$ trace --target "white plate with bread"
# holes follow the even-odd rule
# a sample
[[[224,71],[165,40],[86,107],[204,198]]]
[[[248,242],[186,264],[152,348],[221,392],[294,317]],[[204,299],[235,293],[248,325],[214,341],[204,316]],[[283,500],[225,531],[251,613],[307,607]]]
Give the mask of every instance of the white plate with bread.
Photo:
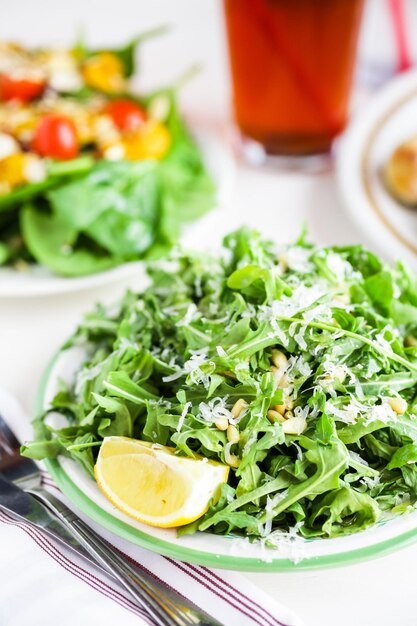
[[[337,157],[337,178],[342,201],[349,213],[361,230],[365,241],[387,258],[401,259],[417,269],[417,70],[412,70],[397,77],[382,89],[356,113],[347,131],[340,141]]]

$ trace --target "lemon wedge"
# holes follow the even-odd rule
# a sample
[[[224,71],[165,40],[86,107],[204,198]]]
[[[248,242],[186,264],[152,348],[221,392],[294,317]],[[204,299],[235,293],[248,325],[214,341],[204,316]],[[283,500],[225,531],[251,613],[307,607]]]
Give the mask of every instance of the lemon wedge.
[[[187,524],[201,517],[207,510],[211,499],[218,497],[221,485],[227,481],[230,467],[199,456],[195,458],[181,457],[174,454],[174,448],[128,438],[114,436],[105,438],[102,443],[95,468],[96,481],[104,494],[114,505],[126,514],[146,524],[162,527],[175,527]]]

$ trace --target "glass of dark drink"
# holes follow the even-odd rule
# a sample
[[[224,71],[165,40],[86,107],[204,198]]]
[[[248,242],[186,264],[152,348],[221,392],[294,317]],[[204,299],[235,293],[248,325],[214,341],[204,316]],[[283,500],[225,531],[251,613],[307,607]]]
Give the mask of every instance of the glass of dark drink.
[[[232,80],[235,120],[248,154],[269,157],[284,157],[289,161],[307,162],[318,156],[329,155],[334,141],[344,128],[348,118],[350,94],[355,63],[358,36],[364,0],[223,0]]]

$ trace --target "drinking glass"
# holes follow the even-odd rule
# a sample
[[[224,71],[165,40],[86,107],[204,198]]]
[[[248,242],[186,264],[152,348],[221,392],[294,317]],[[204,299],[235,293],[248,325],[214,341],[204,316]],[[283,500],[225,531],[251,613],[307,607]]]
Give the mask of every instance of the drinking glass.
[[[267,157],[284,157],[291,162],[308,163],[313,158],[329,155],[335,139],[345,127],[348,117],[349,103],[359,30],[364,0],[223,0],[231,70],[235,121],[240,132],[246,155],[260,161]]]

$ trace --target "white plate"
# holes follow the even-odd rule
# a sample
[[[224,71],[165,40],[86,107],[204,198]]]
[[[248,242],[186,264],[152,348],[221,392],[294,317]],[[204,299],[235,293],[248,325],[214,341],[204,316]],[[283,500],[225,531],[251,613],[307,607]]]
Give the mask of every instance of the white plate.
[[[334,539],[315,539],[307,541],[300,538],[283,537],[275,549],[269,549],[259,543],[250,543],[246,538],[234,538],[199,532],[191,536],[177,537],[175,529],[152,528],[132,519],[113,506],[104,496],[93,479],[88,476],[81,467],[69,458],[61,458],[56,461],[46,461],[48,469],[61,489],[75,505],[102,526],[128,540],[147,549],[182,560],[208,566],[240,570],[267,571],[284,571],[296,569],[312,569],[347,564],[385,554],[417,540],[417,511],[400,517],[381,520],[375,527],[353,535]],[[57,354],[46,373],[39,391],[36,413],[38,415],[50,406],[50,402],[61,387],[61,380],[70,384],[76,371],[85,358],[85,350],[81,347],[75,347]],[[52,425],[62,426],[62,417],[57,414],[49,417],[53,419]]]
[[[0,268],[0,298],[15,298],[50,295],[81,291],[135,277],[139,273],[143,273],[142,262],[138,261],[124,264],[106,271],[81,277],[68,278],[56,275],[44,267],[33,265],[26,271],[19,271],[9,268]],[[213,178],[217,188],[217,208],[225,206],[228,201],[233,181],[233,174],[234,166],[231,154],[221,138],[198,129],[193,132],[202,151],[206,165]],[[184,231],[192,231],[193,225],[185,226]]]
[[[386,190],[381,177],[381,169],[392,152],[399,144],[417,134],[417,71],[413,70],[396,78],[378,93],[357,113],[340,143],[337,159],[337,178],[342,201],[362,232],[365,240],[387,258],[405,260],[416,269],[417,265],[417,210],[408,209],[399,204]]]

